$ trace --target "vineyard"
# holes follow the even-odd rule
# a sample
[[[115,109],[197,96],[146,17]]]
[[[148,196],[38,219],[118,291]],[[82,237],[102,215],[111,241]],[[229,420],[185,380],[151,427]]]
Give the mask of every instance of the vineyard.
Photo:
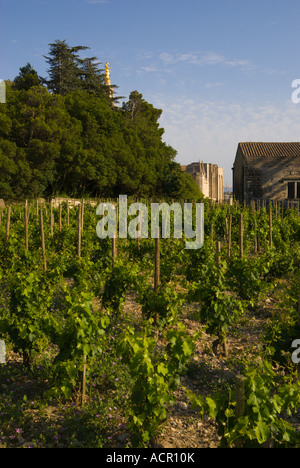
[[[213,204],[205,199],[204,246],[197,250],[186,250],[185,238],[153,239],[149,238],[101,239],[96,234],[97,222],[96,206],[82,200],[76,205],[71,201],[58,205],[35,202],[13,205],[0,209],[0,338],[6,343],[6,363],[0,365],[0,448],[23,447],[86,447],[109,448],[168,447],[280,447],[285,448],[300,447],[300,367],[292,356],[297,356],[294,341],[300,339],[300,220],[299,209],[274,203],[247,206],[239,204]]]

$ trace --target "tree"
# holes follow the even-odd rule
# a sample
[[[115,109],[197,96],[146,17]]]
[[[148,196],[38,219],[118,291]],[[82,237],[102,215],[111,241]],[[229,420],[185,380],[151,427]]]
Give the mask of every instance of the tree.
[[[50,79],[46,81],[49,90],[53,91],[56,94],[66,95],[67,93],[81,88],[81,78],[82,74],[81,65],[78,53],[80,51],[88,49],[88,47],[82,46],[69,47],[66,41],[56,40],[55,42],[49,44],[50,48],[49,56],[44,56],[50,67],[48,71]]]
[[[42,82],[42,78],[39,77],[37,72],[35,70],[30,63],[27,63],[26,66],[22,67],[19,69],[20,71],[19,75],[15,78],[13,83],[14,89],[20,90],[25,89],[23,90],[28,90],[32,87],[35,86],[39,86]]]
[[[158,121],[163,111],[155,108],[152,104],[148,103],[138,91],[133,91],[130,95],[128,103],[123,103],[122,111],[125,118],[125,123],[127,131],[131,131],[136,134],[139,143],[137,146],[140,152],[136,154],[137,162],[143,171],[143,192],[149,196],[153,196],[156,192],[157,184],[158,184],[166,165],[175,157],[177,151],[163,143],[162,138],[164,131],[159,125]]]
[[[96,57],[80,58],[78,52],[87,48],[82,46],[69,47],[66,41],[57,41],[52,44],[47,60],[50,65],[48,87],[42,85],[37,73],[29,63],[23,68],[13,82],[6,82],[7,96],[6,104],[0,106],[0,198],[19,198],[57,195],[63,192],[72,196],[90,196],[115,197],[124,194],[142,197],[198,198],[199,192],[192,178],[182,172],[175,160],[176,150],[163,141],[164,129],[158,124],[162,111],[146,101],[138,91],[132,91],[128,101],[121,108],[114,105],[100,65]]]
[[[182,171],[179,164],[173,161],[167,165],[163,174],[163,177],[160,181],[160,186],[156,188],[160,193],[170,198],[179,199],[198,200],[204,198],[197,184],[191,175],[187,173]]]
[[[97,96],[106,97],[109,95],[105,85],[105,77],[104,70],[99,68],[100,62],[97,61],[97,57],[88,57],[80,60],[81,67],[81,71],[82,89],[87,90],[88,92]]]
[[[15,177],[14,190],[15,194],[18,187],[22,186],[23,195],[30,197],[42,196],[51,192],[51,188],[56,181],[57,175],[57,162],[61,155],[62,142],[66,141],[72,137],[72,123],[69,115],[65,110],[63,97],[48,93],[47,89],[41,86],[33,86],[28,91],[24,90],[17,91],[15,90],[8,91],[7,102],[7,111],[12,122],[9,138],[13,141],[17,148],[17,161],[25,167],[26,183],[22,174],[20,181]]]

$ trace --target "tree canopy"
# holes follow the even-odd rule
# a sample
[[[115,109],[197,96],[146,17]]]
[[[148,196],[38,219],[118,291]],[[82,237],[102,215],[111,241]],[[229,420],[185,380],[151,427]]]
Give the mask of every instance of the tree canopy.
[[[20,68],[20,73],[12,82],[6,81],[6,104],[0,104],[0,199],[19,199],[58,195],[63,193],[72,196],[116,197],[121,194],[134,195],[141,197],[199,198],[201,194],[192,177],[181,171],[179,164],[175,162],[176,151],[162,140],[164,130],[158,125],[162,111],[146,101],[138,91],[132,91],[128,101],[117,107],[118,99],[105,83],[105,75],[96,56],[80,58],[79,53],[89,48],[82,46],[70,47],[65,41],[58,41],[51,44],[49,54],[45,58],[49,66],[48,78],[41,78],[30,64]]]

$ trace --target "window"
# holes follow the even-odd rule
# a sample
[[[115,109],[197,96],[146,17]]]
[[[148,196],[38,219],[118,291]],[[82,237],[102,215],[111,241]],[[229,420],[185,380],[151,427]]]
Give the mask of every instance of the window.
[[[300,199],[300,182],[292,181],[294,182],[288,182],[288,199]]]
[[[295,183],[293,182],[288,182],[288,199],[292,199],[296,198],[294,197],[295,193]]]

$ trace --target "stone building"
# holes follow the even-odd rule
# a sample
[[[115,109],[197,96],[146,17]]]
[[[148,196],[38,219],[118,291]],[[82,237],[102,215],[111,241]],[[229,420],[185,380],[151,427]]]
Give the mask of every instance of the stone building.
[[[233,197],[241,202],[253,199],[292,200],[300,200],[300,143],[296,142],[292,143],[275,143],[243,142],[238,144],[237,151],[233,167]]]
[[[199,187],[204,196],[214,201],[221,202],[223,201],[223,169],[219,167],[215,164],[199,162],[197,163],[192,163],[186,166],[182,166],[183,170],[192,175]]]

